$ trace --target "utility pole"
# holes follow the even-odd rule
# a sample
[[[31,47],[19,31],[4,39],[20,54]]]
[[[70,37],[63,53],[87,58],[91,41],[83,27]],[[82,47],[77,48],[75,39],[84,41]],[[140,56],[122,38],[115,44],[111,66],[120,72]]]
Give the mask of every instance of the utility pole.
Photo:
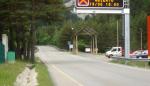
[[[118,19],[117,21],[117,48],[119,45],[119,29],[118,31],[119,27],[118,24]]]
[[[140,28],[141,38],[141,50],[143,50],[143,46],[142,48],[143,44],[142,42],[143,40],[143,35],[142,28]]]

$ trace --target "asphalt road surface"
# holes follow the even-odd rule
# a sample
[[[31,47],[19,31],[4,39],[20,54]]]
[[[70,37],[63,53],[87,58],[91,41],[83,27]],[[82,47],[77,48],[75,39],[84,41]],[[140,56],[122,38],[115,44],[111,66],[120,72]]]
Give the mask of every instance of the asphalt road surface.
[[[80,55],[74,55],[68,52],[62,51],[54,47],[50,46],[38,46],[39,50],[39,51],[37,54],[40,58],[47,66],[54,83],[55,86],[150,86],[150,70],[132,67],[117,64],[109,63],[104,57],[99,55],[99,58],[97,58],[97,55],[84,54]]]

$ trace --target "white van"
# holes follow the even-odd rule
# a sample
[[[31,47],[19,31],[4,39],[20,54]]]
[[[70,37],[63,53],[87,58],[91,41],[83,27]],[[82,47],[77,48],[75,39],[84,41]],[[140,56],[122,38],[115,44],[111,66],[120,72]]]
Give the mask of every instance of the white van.
[[[105,53],[105,56],[109,58],[114,57],[119,57],[123,56],[123,54],[122,47],[112,47],[110,50]]]

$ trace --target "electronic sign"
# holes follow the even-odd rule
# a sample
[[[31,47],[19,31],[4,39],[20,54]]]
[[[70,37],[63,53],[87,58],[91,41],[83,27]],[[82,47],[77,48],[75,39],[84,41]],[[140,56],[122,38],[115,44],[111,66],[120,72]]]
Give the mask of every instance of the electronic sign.
[[[79,8],[123,8],[124,6],[124,0],[76,0],[76,7]]]

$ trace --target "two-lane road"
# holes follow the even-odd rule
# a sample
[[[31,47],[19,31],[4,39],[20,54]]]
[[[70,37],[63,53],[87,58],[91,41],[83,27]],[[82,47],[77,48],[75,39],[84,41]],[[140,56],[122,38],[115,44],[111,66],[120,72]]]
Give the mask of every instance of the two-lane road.
[[[73,55],[70,53],[62,51],[60,51],[53,47],[47,46],[39,46],[39,51],[37,54],[40,58],[47,66],[54,82],[55,86],[150,86],[150,70],[143,69],[130,67],[116,64],[109,63],[103,60],[97,59],[94,58],[87,55],[85,58],[84,55],[77,56],[79,55]]]

